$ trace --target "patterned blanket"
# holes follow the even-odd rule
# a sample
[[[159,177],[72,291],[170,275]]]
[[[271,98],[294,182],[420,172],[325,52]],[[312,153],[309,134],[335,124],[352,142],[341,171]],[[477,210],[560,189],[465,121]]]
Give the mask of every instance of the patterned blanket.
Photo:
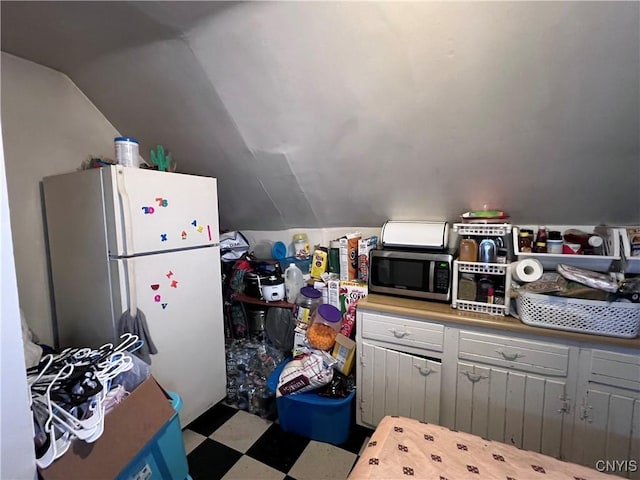
[[[498,442],[483,439],[475,435],[453,431],[441,426],[423,423],[409,418],[388,416],[383,418],[349,476],[349,480],[366,479],[391,479],[480,480],[570,480],[619,479],[613,476],[579,465],[562,461],[539,453],[526,451]]]

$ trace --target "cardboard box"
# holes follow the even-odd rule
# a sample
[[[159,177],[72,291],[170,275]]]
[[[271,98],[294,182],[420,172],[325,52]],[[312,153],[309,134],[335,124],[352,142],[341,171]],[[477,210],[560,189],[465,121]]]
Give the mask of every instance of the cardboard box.
[[[368,286],[359,282],[345,281],[340,281],[340,297],[341,311],[343,315],[343,323],[340,332],[347,337],[350,337],[356,320],[356,305],[359,299],[366,297],[368,293]]]
[[[361,238],[361,234],[357,232],[356,233],[348,234],[344,237],[339,239],[340,247],[339,253],[340,263],[340,280],[357,280],[358,276],[358,243]]]
[[[341,309],[340,300],[340,281],[334,280],[329,280],[327,283],[327,303],[334,306],[339,310]]]
[[[136,456],[171,419],[175,413],[168,396],[153,377],[149,377],[105,417],[104,433],[93,444],[78,440],[74,441],[67,452],[45,469],[39,469],[39,474],[42,480],[103,479],[114,479],[123,471]]]
[[[293,358],[309,353],[311,351],[307,343],[306,338],[306,330],[298,326],[296,326],[294,330],[294,342],[292,350],[292,354]]]
[[[358,280],[364,283],[368,283],[369,273],[369,252],[377,247],[378,240],[378,236],[372,236],[358,240]]]
[[[332,351],[332,356],[337,359],[337,364],[333,367],[336,368],[345,375],[350,375],[354,363],[356,343],[339,332],[336,338],[336,342]]]

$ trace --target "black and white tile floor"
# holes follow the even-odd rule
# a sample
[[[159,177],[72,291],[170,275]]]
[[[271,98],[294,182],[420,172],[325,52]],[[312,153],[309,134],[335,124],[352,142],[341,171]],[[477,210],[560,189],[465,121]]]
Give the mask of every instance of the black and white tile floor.
[[[242,480],[335,480],[346,479],[372,431],[354,424],[347,441],[339,446],[308,439],[292,433],[284,432],[277,423],[224,404],[220,402],[190,424],[182,431],[188,460],[190,476],[195,480],[237,479]]]

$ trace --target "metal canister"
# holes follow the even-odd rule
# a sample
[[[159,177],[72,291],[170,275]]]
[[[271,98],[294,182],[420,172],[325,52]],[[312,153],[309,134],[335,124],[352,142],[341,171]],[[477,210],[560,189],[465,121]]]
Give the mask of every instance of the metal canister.
[[[340,246],[340,242],[336,240],[330,242],[330,246],[328,258],[329,273],[335,273],[340,274],[340,267],[339,262],[340,264],[339,254]]]
[[[266,312],[264,309],[253,309],[248,312],[249,318],[249,324],[250,340],[255,341],[262,342],[264,339]]]

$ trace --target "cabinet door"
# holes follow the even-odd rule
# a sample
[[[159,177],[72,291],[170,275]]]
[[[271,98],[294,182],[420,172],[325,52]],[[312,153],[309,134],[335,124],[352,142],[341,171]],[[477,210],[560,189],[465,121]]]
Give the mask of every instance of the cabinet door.
[[[357,391],[361,422],[375,427],[385,415],[400,415],[431,423],[439,423],[441,367],[440,362],[379,347],[363,342],[361,349],[358,375],[361,386]]]
[[[634,479],[640,479],[640,465],[631,461],[640,462],[640,394],[631,392],[623,392],[617,389],[601,385],[590,384],[578,413],[577,443],[582,447],[581,463],[592,468],[596,468],[596,462],[609,461],[614,463],[606,466],[618,471],[612,473],[625,474]],[[580,439],[588,439],[588,441],[580,441]]]
[[[535,451],[559,458],[561,454],[561,442],[564,416],[566,408],[566,382],[562,379],[551,379],[535,375],[465,362],[458,362],[457,367],[455,429],[513,445],[523,449]]]
[[[581,369],[574,428],[572,461],[594,468],[597,466],[611,473],[635,479],[640,479],[640,357],[636,352],[626,353],[607,350],[594,349],[581,351],[580,356]]]

